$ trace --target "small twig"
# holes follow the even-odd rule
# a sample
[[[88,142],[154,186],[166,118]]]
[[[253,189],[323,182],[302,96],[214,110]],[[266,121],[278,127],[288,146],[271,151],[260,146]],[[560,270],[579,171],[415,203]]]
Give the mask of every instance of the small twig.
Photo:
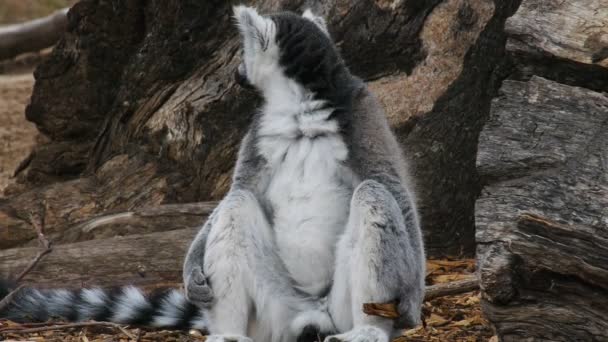
[[[479,282],[475,276],[472,276],[465,279],[457,281],[446,283],[429,286],[426,288],[425,297],[425,302],[436,298],[445,296],[452,295],[460,294],[473,291],[479,289]]]
[[[135,340],[136,338],[122,326],[118,324],[110,322],[98,322],[93,321],[89,322],[81,322],[62,324],[30,328],[23,329],[15,328],[0,329],[0,333],[6,334],[10,333],[15,334],[27,334],[47,331],[54,330],[61,330],[74,328],[93,327],[97,326],[108,327],[114,328],[119,330],[131,340]]]
[[[125,335],[130,339],[135,341],[137,339],[137,340],[140,338],[137,338],[127,331],[125,328],[117,324],[115,324],[115,327],[118,329]]]
[[[38,253],[36,256],[20,274],[16,277],[16,281],[19,282],[34,268],[45,255],[51,252],[51,251],[50,247]]]
[[[21,273],[16,277],[15,281],[20,282],[40,261],[44,256],[52,251],[52,247],[50,242],[44,234],[44,223],[34,218],[34,216],[30,214],[30,222],[34,227],[37,233],[38,239],[40,243],[44,249],[38,253],[35,257]]]
[[[24,286],[25,285],[19,285],[18,287],[13,290],[6,296],[0,301],[0,312],[1,312],[10,304],[12,300],[16,295]]]
[[[46,207],[43,207],[42,212],[39,214],[43,217],[39,220],[36,220],[32,214],[29,215],[31,224],[33,225],[36,231],[38,238],[38,239],[44,248],[49,249],[50,249],[51,245],[47,238],[45,237],[44,232],[44,216],[46,213]]]

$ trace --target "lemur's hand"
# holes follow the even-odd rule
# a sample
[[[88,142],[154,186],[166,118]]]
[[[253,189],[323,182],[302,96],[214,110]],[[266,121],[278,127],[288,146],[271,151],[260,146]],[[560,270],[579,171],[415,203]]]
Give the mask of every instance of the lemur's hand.
[[[206,278],[202,271],[200,266],[195,266],[185,277],[185,293],[188,300],[194,304],[198,306],[204,307],[208,307],[212,305],[214,297],[213,292],[211,288],[208,283]]]

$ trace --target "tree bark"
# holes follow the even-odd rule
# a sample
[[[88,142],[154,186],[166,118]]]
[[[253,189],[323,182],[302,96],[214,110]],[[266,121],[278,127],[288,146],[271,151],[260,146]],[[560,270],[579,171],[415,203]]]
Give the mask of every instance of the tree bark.
[[[501,96],[495,100],[490,120],[480,138],[478,169],[487,185],[477,203],[477,222],[478,262],[480,270],[484,312],[496,328],[503,341],[518,341],[530,339],[536,341],[601,341],[606,339],[608,306],[608,181],[606,177],[608,149],[608,97],[586,89],[564,85],[535,76],[528,82],[506,81],[501,90]]]
[[[77,287],[87,284],[105,286],[122,285],[130,283],[139,284],[144,287],[177,286],[181,281],[181,264],[187,248],[203,222],[216,206],[216,201],[184,204],[169,204],[100,216],[80,223],[66,229],[58,236],[57,232],[44,231],[48,238],[54,239],[59,244],[27,274],[23,280],[25,284],[48,286],[66,286]],[[20,274],[41,251],[35,240],[25,244],[31,247],[0,250],[0,279],[13,278]],[[0,237],[10,231],[5,228],[0,227]]]
[[[164,203],[181,203],[220,199],[228,188],[239,142],[260,99],[257,94],[240,89],[233,81],[233,71],[239,61],[239,41],[231,19],[231,5],[227,2],[185,0],[157,1],[104,1],[84,0],[75,5],[68,15],[68,29],[48,60],[37,69],[35,90],[26,115],[49,140],[36,147],[32,157],[18,177],[19,184],[7,190],[10,197],[0,209],[2,220],[26,229],[18,212],[34,209],[25,198],[42,197],[47,202],[50,228],[58,232],[91,216]],[[412,171],[418,183],[421,213],[429,255],[472,255],[474,248],[473,206],[478,189],[474,167],[476,141],[493,95],[500,83],[495,70],[504,52],[503,22],[513,10],[515,1],[468,0],[396,1],[345,1],[258,0],[250,2],[265,11],[311,9],[328,17],[330,30],[353,72],[367,80],[387,109],[390,121],[412,163]],[[65,215],[71,202],[79,203],[75,215]],[[148,165],[142,170],[130,165]],[[126,159],[116,163],[117,155]]]
[[[478,256],[484,313],[495,327],[502,341],[606,341],[608,305],[608,189],[608,97],[602,93],[608,90],[608,68],[601,52],[598,22],[606,20],[604,0],[586,0],[584,5],[567,2],[551,3],[533,0],[524,0],[516,14],[507,21],[509,80],[504,82],[498,97],[493,101],[490,119],[480,136],[477,169],[484,188],[476,206]]]
[[[138,208],[125,212],[106,213],[87,220],[82,219],[85,215],[81,211],[67,210],[74,207],[67,207],[55,212],[74,217],[81,214],[81,220],[71,225],[57,229],[58,225],[43,221],[46,236],[55,243],[68,243],[135,234],[142,234],[154,232],[170,231],[179,229],[201,227],[207,217],[216,206],[217,202],[203,202],[199,203],[179,204],[168,204],[151,207]],[[32,219],[28,217],[5,226],[0,226],[0,247],[7,248],[18,246],[36,246],[36,231],[28,229]],[[62,217],[53,217],[59,221],[69,221]],[[21,215],[27,215],[22,211]]]
[[[0,26],[0,60],[11,58],[23,53],[38,51],[49,47],[55,44],[62,36],[67,26],[67,16],[68,8],[57,11],[46,17],[18,24],[4,26]]]

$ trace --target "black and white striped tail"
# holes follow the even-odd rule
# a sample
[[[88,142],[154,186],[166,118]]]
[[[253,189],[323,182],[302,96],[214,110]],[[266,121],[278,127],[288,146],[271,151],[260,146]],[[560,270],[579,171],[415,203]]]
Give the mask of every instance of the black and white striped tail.
[[[46,290],[31,288],[22,288],[12,299],[9,305],[0,311],[0,318],[6,318],[16,322],[42,322],[54,319],[61,319],[71,321],[83,321],[87,320],[106,321],[124,324],[181,329],[186,329],[190,328],[206,330],[207,324],[204,311],[198,308],[187,300],[182,293],[174,289],[145,294],[140,289],[130,286],[109,290],[95,288],[81,289],[72,291],[63,289],[52,289]],[[0,299],[8,293],[9,289],[5,286],[0,291]]]

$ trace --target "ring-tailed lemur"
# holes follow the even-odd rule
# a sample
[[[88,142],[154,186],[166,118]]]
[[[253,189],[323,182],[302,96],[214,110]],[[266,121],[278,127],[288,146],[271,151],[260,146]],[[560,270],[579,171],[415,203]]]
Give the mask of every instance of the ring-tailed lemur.
[[[419,323],[424,287],[424,253],[418,219],[405,162],[382,109],[362,81],[350,74],[329,35],[324,20],[307,11],[301,17],[290,12],[262,16],[253,8],[236,6],[233,11],[243,40],[243,62],[237,70],[237,78],[259,90],[265,101],[241,144],[231,189],[211,215],[190,246],[184,266],[185,297],[176,290],[150,297],[130,286],[111,293],[96,288],[77,291],[25,289],[19,294],[4,314],[10,318],[44,320],[54,316],[72,319],[92,319],[163,326],[191,326],[208,330],[211,334],[207,341],[290,341],[331,334],[325,341],[386,341],[401,328]],[[396,321],[363,314],[362,303],[397,301],[401,317]]]

